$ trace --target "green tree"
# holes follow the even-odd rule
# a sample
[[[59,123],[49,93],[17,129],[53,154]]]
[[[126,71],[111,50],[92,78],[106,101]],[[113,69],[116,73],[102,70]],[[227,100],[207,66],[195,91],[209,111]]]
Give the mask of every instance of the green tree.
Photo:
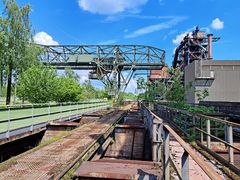
[[[18,95],[21,99],[26,100],[27,100],[32,103],[44,103],[52,101],[56,97],[55,90],[56,90],[58,86],[57,86],[56,82],[57,75],[55,70],[51,68],[43,66],[44,65],[40,65],[38,66],[33,66],[20,75],[17,88],[18,90]]]
[[[208,89],[204,88],[206,89],[194,91],[196,92],[197,100],[199,101],[203,101],[207,96],[208,98],[209,94]]]
[[[90,80],[85,80],[83,84],[82,85],[83,89],[84,99],[92,99],[97,97],[97,92],[94,86],[92,85]]]
[[[73,79],[77,82],[79,82],[80,78],[81,77],[70,68],[68,67],[66,68],[65,69],[65,77],[67,77]]]
[[[137,79],[137,89],[141,90],[145,90],[146,88],[146,83],[144,78],[142,77],[141,77]]]
[[[185,100],[186,93],[188,88],[185,88],[182,82],[181,81],[183,75],[181,71],[177,69],[174,69],[171,71],[173,75],[172,82],[171,86],[167,89],[166,96],[166,100],[170,102],[174,106],[180,106],[178,107],[184,106],[185,102],[186,104],[186,98]]]
[[[6,47],[5,43],[7,40],[7,33],[6,35],[7,29],[7,24],[8,24],[7,20],[0,16],[0,98],[3,94],[3,81],[4,73],[6,69],[6,63],[5,59],[6,53]]]
[[[58,102],[74,102],[83,99],[83,94],[82,96],[83,90],[83,89],[80,85],[74,78],[68,77],[58,77],[55,82],[57,87],[56,86],[55,92],[55,96],[54,100]]]
[[[4,5],[5,9],[0,25],[4,35],[6,37],[2,43],[2,51],[0,57],[4,57],[5,64],[4,68],[5,68],[7,76],[7,91],[6,104],[9,104],[11,100],[11,92],[13,72],[17,75],[19,71],[22,67],[23,62],[22,62],[24,54],[26,53],[26,49],[29,44],[32,37],[31,28],[30,26],[29,15],[31,9],[29,5],[26,5],[20,8],[14,0],[3,0]]]

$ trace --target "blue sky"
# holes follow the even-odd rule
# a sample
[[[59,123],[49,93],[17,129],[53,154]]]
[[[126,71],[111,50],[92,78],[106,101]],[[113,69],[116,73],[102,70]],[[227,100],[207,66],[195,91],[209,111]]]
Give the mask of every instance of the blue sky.
[[[173,51],[184,33],[191,31],[193,27],[197,25],[204,30],[222,39],[213,45],[213,55],[214,59],[240,59],[239,43],[240,39],[239,31],[240,25],[240,0],[201,0],[197,1],[191,0],[57,0],[17,0],[18,4],[22,5],[28,3],[32,6],[31,19],[36,41],[48,44],[132,44],[149,45],[166,50],[166,62],[171,66]]]

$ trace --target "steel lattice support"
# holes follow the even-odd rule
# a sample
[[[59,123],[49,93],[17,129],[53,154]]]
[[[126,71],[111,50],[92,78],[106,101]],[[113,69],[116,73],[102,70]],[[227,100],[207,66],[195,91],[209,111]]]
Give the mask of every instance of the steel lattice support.
[[[116,96],[117,96],[119,92],[125,89],[130,81],[135,71],[140,70],[160,70],[165,64],[165,51],[160,49],[148,46],[134,45],[60,45],[46,46],[40,45],[43,49],[43,53],[39,57],[40,61],[44,63],[50,64],[58,69],[65,69],[67,66],[73,69],[84,70],[92,70],[89,75],[89,79],[96,79],[100,80],[105,84],[109,84],[112,88],[113,92],[111,93]],[[127,71],[127,75],[122,73]]]

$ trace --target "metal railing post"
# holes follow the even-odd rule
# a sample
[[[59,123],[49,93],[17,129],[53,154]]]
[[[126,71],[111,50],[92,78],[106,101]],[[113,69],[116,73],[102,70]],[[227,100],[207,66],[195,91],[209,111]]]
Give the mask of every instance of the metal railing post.
[[[68,117],[69,121],[71,117],[70,116],[72,115],[71,111],[72,113],[71,109],[72,111],[72,102],[70,102],[70,112],[69,110],[70,113]]]
[[[207,148],[211,149],[211,136],[208,136],[211,134],[210,127],[211,129],[210,124],[210,120],[208,119],[206,120],[207,126],[207,134],[208,132],[207,137]]]
[[[187,114],[183,114],[184,116],[184,130],[187,134],[188,126],[187,128],[187,123],[188,115]]]
[[[10,106],[8,106],[8,122],[7,127],[6,138],[9,138],[10,136],[11,120],[9,119],[11,118],[10,113],[11,113],[10,110]]]
[[[228,129],[227,124],[224,124],[224,138],[227,143],[228,141]],[[226,120],[226,118],[223,119]]]
[[[63,114],[62,109],[62,101],[60,104],[60,121],[62,121],[62,112]]]
[[[200,135],[200,141],[202,145],[203,143],[203,132],[201,130]],[[200,116],[200,129],[203,130],[203,120]]]
[[[193,133],[193,134],[196,139],[196,128],[195,130],[196,126],[196,116],[194,115],[193,114],[192,119]]]
[[[51,115],[50,103],[48,103],[48,121],[50,121],[50,113]]]
[[[157,138],[158,140],[158,147],[157,151],[158,157],[157,161],[160,162],[161,160],[162,154],[161,150],[162,140],[161,136],[162,132],[162,124],[158,124]]]
[[[189,178],[189,156],[188,152],[184,150],[184,152],[181,159],[181,164],[182,168],[181,166],[182,176],[182,180],[188,180]]]
[[[31,122],[30,131],[33,131],[33,125],[34,111],[34,104],[32,104],[32,115]]]
[[[156,162],[157,160],[157,126],[154,122],[153,124],[153,135],[152,133],[153,137],[153,140],[152,138],[153,144],[153,161]]]
[[[227,128],[228,128],[227,133],[228,131],[227,135],[228,137],[227,140],[228,138],[228,143],[231,145],[233,145],[233,129],[231,125],[228,125]],[[234,164],[234,153],[233,148],[229,146],[228,148],[229,162],[232,164]]]
[[[164,176],[165,178],[163,179],[168,180],[170,179],[170,158],[169,149],[170,151],[169,146],[170,136],[168,131],[169,130],[165,129],[165,135],[164,150]]]

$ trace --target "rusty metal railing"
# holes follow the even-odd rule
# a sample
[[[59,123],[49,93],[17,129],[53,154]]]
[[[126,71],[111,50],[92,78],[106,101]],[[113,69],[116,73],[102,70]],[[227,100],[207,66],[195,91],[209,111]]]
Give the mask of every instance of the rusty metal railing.
[[[172,123],[188,136],[195,140],[198,144],[222,163],[227,166],[236,173],[240,175],[240,169],[239,164],[236,164],[234,160],[234,156],[240,153],[240,149],[237,145],[237,143],[240,145],[239,138],[234,138],[234,134],[236,137],[239,132],[240,134],[240,124],[235,123],[222,119],[205,115],[198,113],[193,113],[186,111],[168,107],[160,105],[155,105],[155,110],[160,117]],[[224,157],[214,152],[213,148],[218,148],[222,146],[221,150],[227,153],[228,157]]]
[[[220,175],[207,163],[197,154],[195,152],[174,130],[159,117],[148,109],[145,105],[141,103],[140,106],[141,111],[143,114],[144,120],[148,128],[150,135],[152,139],[153,155],[153,161],[159,163],[163,163],[164,177],[165,180],[170,180],[170,166],[174,169],[177,175],[181,179],[189,179],[189,155],[193,159],[206,174],[210,179],[222,179]],[[169,141],[170,143],[170,135],[175,138],[178,143],[179,143],[184,150],[181,160],[181,171],[177,166],[174,161],[170,152]]]

